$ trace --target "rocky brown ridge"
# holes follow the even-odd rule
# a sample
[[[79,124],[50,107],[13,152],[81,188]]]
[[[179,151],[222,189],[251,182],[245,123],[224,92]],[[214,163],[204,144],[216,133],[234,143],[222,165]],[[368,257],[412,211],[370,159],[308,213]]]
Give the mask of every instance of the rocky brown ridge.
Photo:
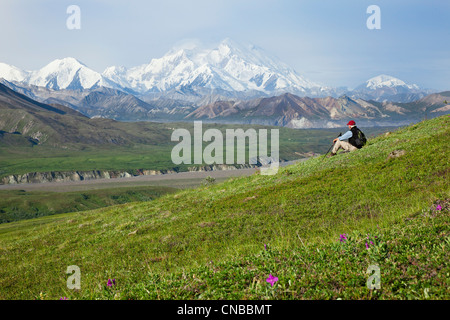
[[[369,126],[381,126],[404,125],[419,120],[423,117],[430,116],[436,116],[447,113],[450,109],[447,105],[447,101],[450,96],[450,92],[444,92],[429,95],[412,103],[404,103],[367,101],[362,99],[349,97],[345,95],[338,98],[331,97],[319,98],[302,97],[287,93],[279,96],[249,100],[225,101],[218,101],[199,107],[186,116],[185,119],[202,120],[213,120],[217,122],[232,123],[232,122],[282,126],[292,128],[329,128],[340,127],[345,119],[355,119],[360,125]]]

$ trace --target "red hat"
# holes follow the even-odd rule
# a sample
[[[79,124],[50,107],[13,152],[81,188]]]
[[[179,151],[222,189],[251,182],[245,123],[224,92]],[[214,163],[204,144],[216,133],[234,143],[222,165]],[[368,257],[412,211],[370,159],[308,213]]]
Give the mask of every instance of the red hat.
[[[356,125],[355,121],[351,120],[352,121],[348,121],[350,122],[346,125],[351,125],[352,126]]]

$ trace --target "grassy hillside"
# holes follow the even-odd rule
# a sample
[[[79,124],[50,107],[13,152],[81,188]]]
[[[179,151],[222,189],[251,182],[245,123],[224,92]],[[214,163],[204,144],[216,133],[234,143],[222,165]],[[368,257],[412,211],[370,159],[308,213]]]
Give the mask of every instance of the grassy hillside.
[[[368,146],[356,152],[344,154],[328,159],[316,158],[282,169],[274,176],[255,176],[231,179],[224,183],[167,195],[150,202],[140,202],[89,211],[70,213],[0,225],[0,299],[58,299],[65,296],[71,299],[162,299],[166,298],[313,299],[319,298],[342,299],[449,299],[449,255],[450,244],[449,191],[449,116],[442,116],[371,140]],[[372,291],[366,288],[366,271],[370,264],[378,264],[381,271],[381,290]],[[67,290],[65,271],[72,264],[81,268],[81,291]],[[270,273],[279,279],[273,287],[265,281]],[[116,285],[108,288],[107,279],[116,279]],[[339,241],[341,233],[348,235],[345,243]],[[389,156],[393,151],[398,157]]]

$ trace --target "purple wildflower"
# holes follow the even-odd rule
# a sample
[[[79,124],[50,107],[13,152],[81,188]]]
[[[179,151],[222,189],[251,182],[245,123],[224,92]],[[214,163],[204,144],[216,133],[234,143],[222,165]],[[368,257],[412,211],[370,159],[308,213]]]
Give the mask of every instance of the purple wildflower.
[[[64,298],[60,298],[59,300],[68,300],[68,298],[66,297],[62,297]]]
[[[112,286],[116,284],[115,279],[111,280],[112,279],[108,279],[107,286],[111,287]]]
[[[266,282],[270,283],[273,288],[274,283],[278,281],[278,277],[274,277],[274,276],[270,274],[268,278],[267,277]]]
[[[365,243],[366,249],[369,249],[369,246],[367,242]]]
[[[341,234],[340,237],[340,242],[346,242],[347,239],[346,234]]]
[[[437,205],[436,209],[437,211],[441,211],[442,209],[441,205]]]
[[[267,250],[266,244],[264,244],[264,249]]]

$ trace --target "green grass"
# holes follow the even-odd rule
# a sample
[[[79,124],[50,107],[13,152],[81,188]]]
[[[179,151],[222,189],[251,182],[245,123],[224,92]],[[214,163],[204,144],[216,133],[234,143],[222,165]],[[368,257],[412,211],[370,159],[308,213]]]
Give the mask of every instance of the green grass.
[[[328,159],[316,158],[281,169],[274,177],[257,175],[231,179],[225,182],[163,196],[150,202],[137,202],[89,211],[63,214],[0,225],[0,299],[58,299],[64,296],[74,299],[308,299],[450,299],[449,285],[449,180],[449,118],[445,116],[417,124],[371,140],[364,149]],[[81,291],[67,290],[65,271],[70,264],[81,268]],[[381,289],[374,291],[366,288],[366,269],[375,262],[381,269]],[[271,272],[280,280],[272,288],[265,280]],[[404,150],[406,154],[398,158],[387,159],[393,150]],[[368,232],[375,244],[369,251],[364,247]],[[349,243],[338,243],[339,234],[350,234]],[[106,286],[108,278],[118,281],[113,289]],[[437,213],[436,206],[439,202],[444,208]],[[264,251],[263,244],[268,244],[269,251]]]
[[[100,297],[104,299],[122,298],[135,299],[300,299],[444,299],[450,298],[449,283],[450,271],[448,265],[450,259],[449,210],[450,206],[448,202],[445,210],[437,211],[435,206],[424,212],[386,228],[375,228],[366,234],[357,231],[346,235],[345,243],[338,240],[318,245],[304,244],[299,237],[297,249],[272,249],[270,245],[251,255],[234,257],[226,261],[211,261],[199,267],[167,275],[148,271],[146,279],[138,284],[133,283],[126,278],[116,282],[116,287],[105,289],[87,298]],[[367,268],[373,265],[380,267],[380,289],[370,291],[367,286],[368,279]],[[272,286],[266,281],[270,275],[276,276],[279,280]]]
[[[168,187],[150,187],[120,188],[116,188],[71,192],[53,192],[35,191],[27,192],[24,190],[0,190],[0,224],[9,222],[35,218],[50,215],[70,212],[83,211],[120,204],[139,201],[150,201],[164,194],[174,192],[176,189]]]
[[[93,147],[87,146],[83,151],[75,150],[65,150],[44,146],[36,146],[32,148],[16,148],[12,149],[0,148],[1,169],[0,171],[2,176],[13,174],[24,174],[30,172],[71,171],[112,170],[133,170],[143,168],[147,168],[155,170],[161,170],[175,167],[170,158],[170,149],[168,145],[158,146],[152,146],[138,145],[136,146],[118,146],[113,148],[103,146]]]

